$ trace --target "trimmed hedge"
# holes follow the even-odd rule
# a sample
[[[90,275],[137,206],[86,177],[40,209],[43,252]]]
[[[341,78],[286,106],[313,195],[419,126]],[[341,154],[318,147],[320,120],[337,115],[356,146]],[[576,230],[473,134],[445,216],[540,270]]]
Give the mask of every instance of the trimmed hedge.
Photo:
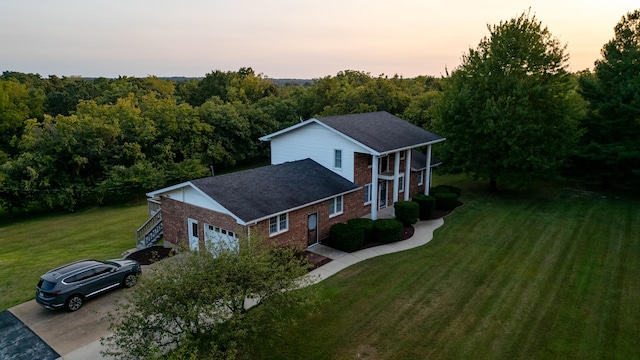
[[[435,210],[436,204],[436,200],[434,196],[429,196],[422,194],[418,194],[412,197],[412,201],[416,202],[419,206],[419,216],[420,220],[427,220],[431,218]]]
[[[399,201],[394,204],[395,214],[395,218],[399,221],[405,226],[409,226],[416,223],[418,219],[419,215],[419,206],[416,202],[410,201]]]
[[[361,227],[350,225],[343,223],[334,224],[330,229],[330,243],[333,248],[347,252],[353,252],[362,249],[364,241],[364,231]]]
[[[461,189],[450,185],[439,185],[434,187],[430,188],[430,194],[441,193],[453,193],[459,196],[461,195]]]
[[[373,234],[374,222],[372,219],[364,218],[355,218],[348,221],[347,225],[354,227],[361,228],[364,234],[364,242],[369,242],[373,241]]]
[[[388,243],[397,241],[401,238],[403,231],[403,223],[395,219],[379,219],[374,221],[374,237],[376,241],[384,243]]]
[[[436,200],[436,208],[440,210],[454,210],[457,205],[458,194],[447,192],[437,192],[433,194]]]

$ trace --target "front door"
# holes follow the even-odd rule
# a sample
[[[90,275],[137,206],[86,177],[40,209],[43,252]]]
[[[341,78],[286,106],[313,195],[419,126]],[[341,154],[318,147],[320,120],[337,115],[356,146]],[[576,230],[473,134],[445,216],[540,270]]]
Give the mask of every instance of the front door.
[[[383,208],[387,206],[387,181],[382,179],[379,183],[379,208]]]
[[[198,251],[199,249],[198,227],[198,221],[190,218],[189,217],[188,221],[189,241],[190,249],[194,251]]]
[[[317,213],[313,213],[308,216],[308,246],[310,246],[318,243],[318,233],[317,229],[318,225],[318,218]]]

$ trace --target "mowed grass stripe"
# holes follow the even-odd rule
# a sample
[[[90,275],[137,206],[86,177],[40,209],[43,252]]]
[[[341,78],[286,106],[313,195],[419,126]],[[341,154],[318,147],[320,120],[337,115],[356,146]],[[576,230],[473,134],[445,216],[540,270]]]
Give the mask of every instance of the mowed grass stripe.
[[[561,190],[540,196],[510,195],[493,195],[466,191],[464,197],[465,205],[445,220],[444,227],[436,231],[434,241],[420,248],[372,259],[349,268],[318,285],[328,302],[313,316],[299,320],[299,324],[291,328],[284,341],[264,352],[259,358],[297,358],[330,359],[376,358],[393,359],[424,358],[442,359],[461,358],[639,358],[637,324],[640,320],[639,258],[640,205],[638,201],[611,198],[569,190]]]

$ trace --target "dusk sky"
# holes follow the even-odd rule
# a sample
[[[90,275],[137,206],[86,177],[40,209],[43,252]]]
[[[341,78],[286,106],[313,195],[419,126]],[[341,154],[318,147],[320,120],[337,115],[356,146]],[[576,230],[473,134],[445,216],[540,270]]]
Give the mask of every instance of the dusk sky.
[[[420,75],[440,76],[460,65],[462,55],[488,34],[487,24],[495,24],[518,16],[529,9],[563,43],[568,44],[571,71],[593,67],[603,45],[613,37],[613,28],[626,13],[640,7],[638,0],[485,0],[411,1],[347,0],[302,1],[298,0],[178,0],[0,0],[0,70],[63,76],[79,75],[88,77],[147,76],[202,76],[214,70],[235,71],[242,67],[252,67],[256,72],[272,78],[317,78],[335,74],[342,70],[356,70],[378,75],[413,77]]]

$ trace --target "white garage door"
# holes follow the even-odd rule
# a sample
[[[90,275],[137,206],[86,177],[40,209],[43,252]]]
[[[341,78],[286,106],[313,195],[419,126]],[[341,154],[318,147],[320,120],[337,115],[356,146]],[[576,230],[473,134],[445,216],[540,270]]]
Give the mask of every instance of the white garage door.
[[[216,249],[228,249],[232,251],[238,251],[238,234],[216,226],[207,224],[205,227],[204,236],[207,247],[216,256]]]

